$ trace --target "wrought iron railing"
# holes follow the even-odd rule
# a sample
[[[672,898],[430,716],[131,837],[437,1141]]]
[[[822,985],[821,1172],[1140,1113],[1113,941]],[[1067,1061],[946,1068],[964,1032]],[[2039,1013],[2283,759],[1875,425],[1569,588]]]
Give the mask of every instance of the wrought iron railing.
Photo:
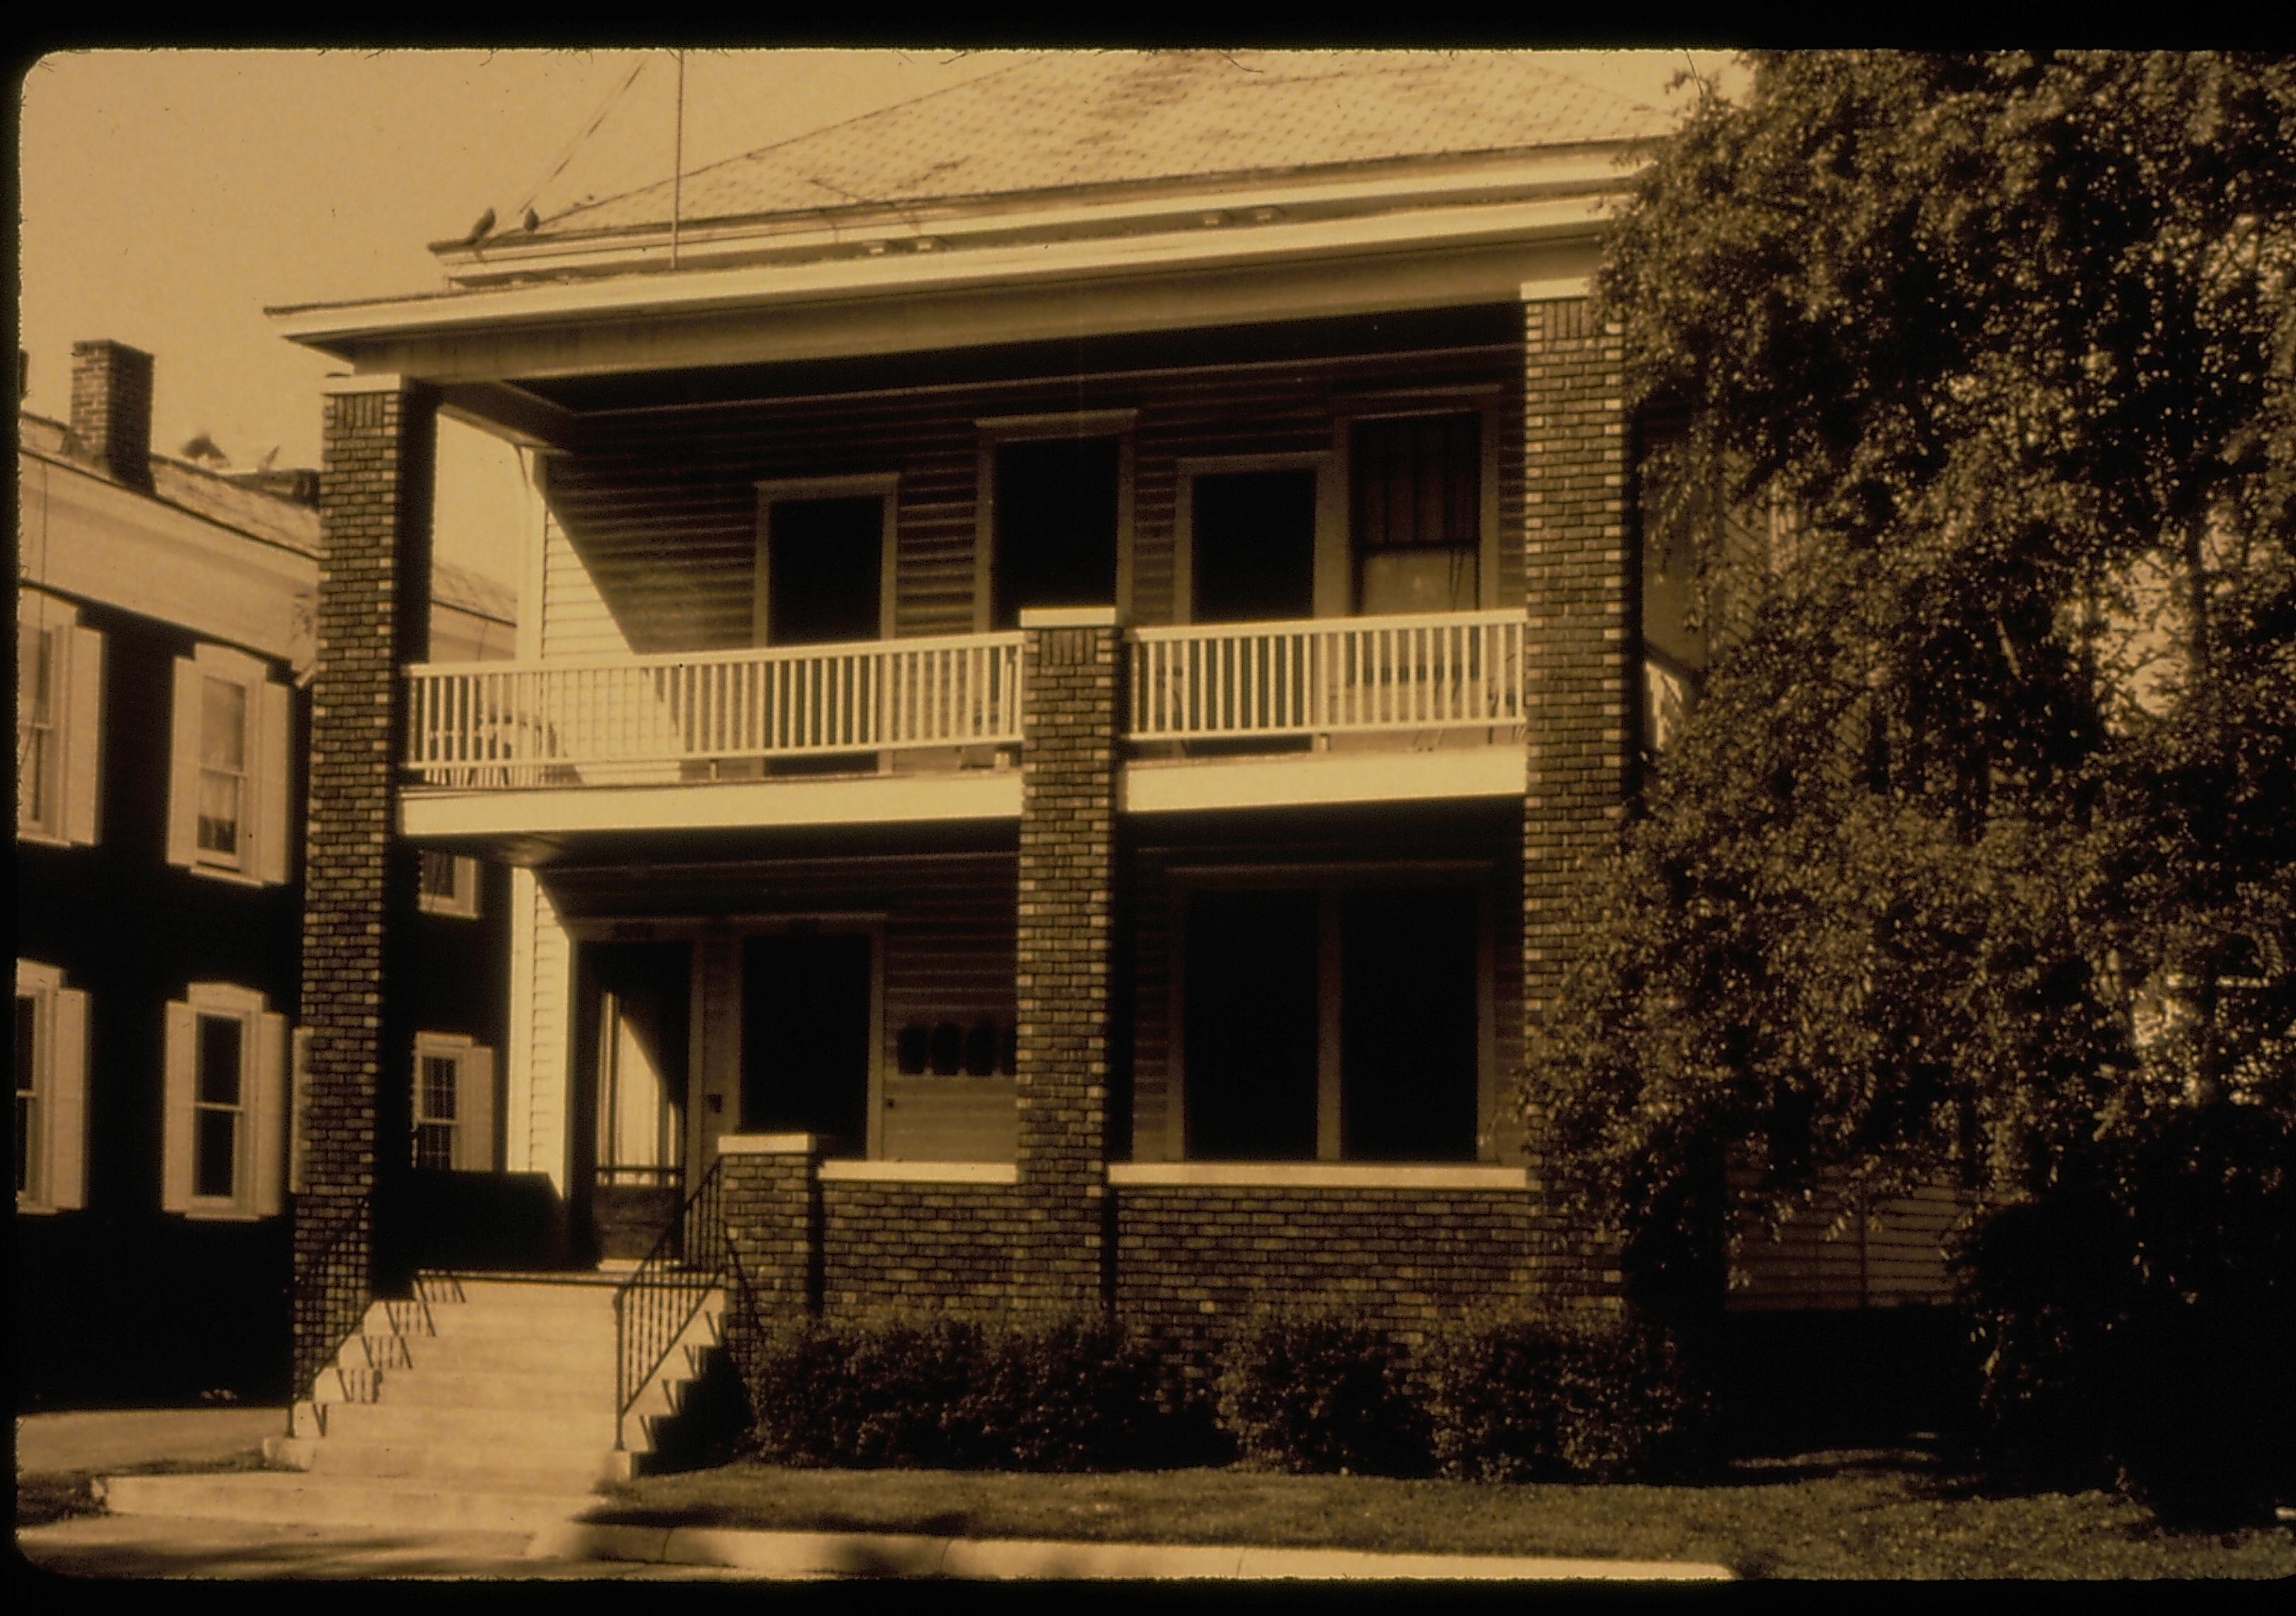
[[[636,1270],[616,1291],[614,1300],[617,1337],[617,1450],[624,1446],[623,1425],[636,1403],[713,1292],[726,1286],[729,1268],[739,1274],[723,1222],[722,1156],[708,1171]]]
[[[362,1194],[327,1227],[325,1239],[310,1262],[298,1265],[291,1282],[291,1316],[299,1323],[303,1319],[306,1298],[315,1293],[323,1310],[321,1333],[295,1333],[291,1386],[291,1423],[292,1400],[308,1396],[320,1372],[334,1360],[344,1344],[364,1326],[373,1292],[373,1195]]]

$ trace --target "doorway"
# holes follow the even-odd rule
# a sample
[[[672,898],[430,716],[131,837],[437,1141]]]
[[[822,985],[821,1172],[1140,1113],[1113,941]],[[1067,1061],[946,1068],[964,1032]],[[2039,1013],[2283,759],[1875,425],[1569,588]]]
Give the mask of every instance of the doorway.
[[[690,943],[586,943],[582,946],[576,1057],[582,1111],[572,1130],[578,1218],[599,1259],[643,1259],[676,1217],[685,1188],[684,1142],[687,1090],[692,950]]]
[[[995,446],[991,628],[1015,628],[1024,608],[1107,606],[1117,603],[1122,451],[1120,439],[1108,437],[1006,441]]]
[[[873,935],[866,931],[828,930],[814,926],[762,934],[746,939],[742,947],[742,1005],[739,1126],[743,1133],[808,1133],[820,1136],[824,1156],[864,1157],[871,1149],[876,1039]]]

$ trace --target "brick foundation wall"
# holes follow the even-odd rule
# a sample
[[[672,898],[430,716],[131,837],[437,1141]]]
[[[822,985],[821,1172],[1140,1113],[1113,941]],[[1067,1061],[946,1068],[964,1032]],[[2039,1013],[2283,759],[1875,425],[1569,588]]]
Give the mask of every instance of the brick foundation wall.
[[[1621,338],[1616,328],[1595,325],[1586,299],[1568,299],[1525,304],[1525,567],[1529,634],[1525,676],[1529,754],[1523,833],[1523,1007],[1526,1051],[1536,1051],[1538,1029],[1559,986],[1570,903],[1585,868],[1611,847],[1633,783],[1632,718],[1636,678],[1630,570]],[[1579,1265],[1588,1280],[1616,1277],[1604,1253],[1557,1230],[1554,1256]],[[1539,1158],[1538,1118],[1527,1119],[1535,1179]]]
[[[365,381],[326,398],[321,521],[325,550],[316,609],[317,674],[312,698],[300,1013],[310,1036],[308,1087],[302,1124],[306,1187],[294,1204],[294,1325],[298,1364],[308,1363],[357,1323],[376,1279],[373,1241],[353,1240],[320,1270],[316,1260],[362,1195],[379,1197],[369,1228],[388,1239],[388,1195],[406,1165],[383,1142],[406,1138],[413,1030],[398,982],[417,914],[416,861],[393,857],[397,763],[404,754],[405,703],[399,666],[423,659],[426,648],[435,406],[429,393]]]
[[[1032,1228],[1016,1185],[865,1180],[824,1183],[823,1310],[830,1314],[878,1308],[930,1306],[999,1312],[1014,1299]]]
[[[1101,1305],[1108,1293],[1107,1179],[1116,1034],[1115,803],[1122,660],[1121,632],[1110,611],[1023,613],[1024,724],[1016,960],[1019,1202],[1023,1227],[1014,1256],[1015,1294],[1026,1303],[1063,1306]]]

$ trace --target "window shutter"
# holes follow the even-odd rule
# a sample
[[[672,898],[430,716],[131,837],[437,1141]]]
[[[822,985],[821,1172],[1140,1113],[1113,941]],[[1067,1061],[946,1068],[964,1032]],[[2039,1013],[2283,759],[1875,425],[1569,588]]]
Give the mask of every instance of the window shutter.
[[[166,1007],[163,1112],[163,1161],[162,1208],[168,1211],[187,1211],[192,1199],[194,1125],[195,1013],[188,1003],[169,1003]]]
[[[291,850],[289,801],[291,765],[291,698],[287,685],[267,682],[260,687],[260,711],[258,764],[260,772],[254,853],[255,874],[267,883],[284,883],[290,877]]]
[[[102,684],[104,638],[99,631],[75,628],[68,635],[68,692],[64,713],[69,731],[63,741],[64,763],[62,827],[66,839],[73,843],[93,845],[99,838]]]
[[[285,1166],[284,1133],[286,1106],[288,1038],[286,1018],[268,1012],[259,1016],[254,1062],[253,1103],[249,1109],[249,1120],[253,1131],[252,1159],[253,1189],[251,1210],[259,1216],[275,1216],[282,1210]]]
[[[306,1150],[303,1120],[308,1093],[311,1030],[307,1028],[295,1028],[291,1034],[290,1085],[288,1114],[289,1193],[299,1195],[304,1193],[306,1175]]]
[[[455,1168],[468,1171],[492,1171],[494,1164],[493,1148],[495,1095],[493,1053],[488,1047],[478,1046],[463,1051],[458,1058]]]
[[[196,792],[201,740],[201,676],[195,661],[185,657],[175,662],[173,713],[167,841],[167,863],[189,868],[196,863]]]
[[[85,1115],[86,1077],[86,994],[82,990],[59,989],[53,994],[53,1054],[50,1065],[51,1088],[48,1096],[47,1183],[45,1195],[47,1204],[62,1210],[85,1207]]]

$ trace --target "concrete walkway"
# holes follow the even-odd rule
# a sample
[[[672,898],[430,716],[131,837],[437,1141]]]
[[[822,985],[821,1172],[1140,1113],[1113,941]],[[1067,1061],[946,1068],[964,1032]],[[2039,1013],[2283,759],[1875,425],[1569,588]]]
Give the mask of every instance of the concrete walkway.
[[[983,1579],[1625,1580],[1641,1582],[1727,1579],[1720,1564],[1516,1557],[1372,1554],[1356,1551],[984,1539],[886,1534],[764,1531],[603,1524],[581,1521],[582,1499],[548,1500],[562,1520],[508,1509],[486,1530],[489,1512],[439,1496],[389,1526],[362,1512],[359,1525],[294,1523],[258,1509],[254,1519],[226,1519],[230,1494],[266,1492],[289,1478],[269,1474],[148,1477],[108,1488],[114,1503],[138,1511],[70,1518],[18,1530],[18,1550],[38,1571],[69,1578],[750,1579],[798,1580],[884,1576]],[[243,1456],[285,1426],[283,1409],[227,1408],[29,1415],[16,1423],[18,1475],[217,1463]]]

